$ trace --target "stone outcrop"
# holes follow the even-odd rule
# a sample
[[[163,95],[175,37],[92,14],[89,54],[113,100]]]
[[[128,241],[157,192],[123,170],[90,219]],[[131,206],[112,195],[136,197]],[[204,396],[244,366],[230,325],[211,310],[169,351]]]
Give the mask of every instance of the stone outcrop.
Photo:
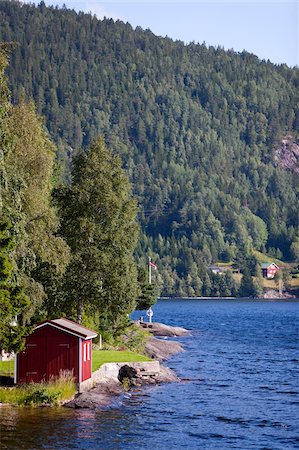
[[[146,385],[158,384],[168,382],[180,381],[179,379],[171,369],[161,366],[157,360],[150,362],[128,363],[106,363],[97,371],[93,375],[93,379],[96,385],[93,389],[78,395],[72,400],[64,404],[65,407],[78,409],[79,408],[96,409],[109,406],[113,402],[113,398],[116,398],[124,394],[125,390],[130,388],[139,387]]]
[[[274,151],[274,159],[277,165],[281,168],[290,170],[296,173],[299,173],[299,138],[295,138],[293,135],[289,135],[282,139],[280,144]]]
[[[158,373],[145,372],[145,373],[128,365],[124,365],[119,372],[119,380],[121,383],[128,382],[130,387],[136,387],[144,385],[154,384],[158,384],[162,383],[167,382],[179,381],[179,379],[174,373],[171,369],[161,366]]]
[[[264,292],[263,298],[268,299],[287,299],[296,298],[296,295],[291,294],[287,292],[278,293],[280,292],[278,291],[273,289],[269,289]]]
[[[179,327],[171,327],[161,324],[153,323],[149,331],[153,334],[167,337],[162,339],[152,336],[149,338],[145,348],[146,353],[151,357],[156,359],[155,361],[130,363],[108,363],[103,365],[100,369],[93,373],[93,382],[96,386],[87,392],[81,393],[71,401],[63,405],[70,408],[81,408],[96,409],[106,407],[112,403],[115,397],[125,393],[125,388],[135,388],[145,385],[158,384],[166,382],[181,381],[172,370],[161,365],[157,360],[163,360],[178,352],[183,351],[183,347],[178,342],[166,340],[168,336],[182,336],[188,334],[188,331]]]
[[[168,358],[174,354],[184,351],[184,350],[181,344],[177,342],[164,339],[159,339],[155,337],[150,337],[147,342],[145,346],[145,353],[151,358],[157,359],[161,361]]]
[[[140,328],[145,330],[152,334],[153,336],[149,338],[145,346],[145,353],[150,357],[154,359],[163,360],[168,358],[174,354],[180,352],[184,351],[184,350],[181,344],[175,341],[167,340],[168,337],[177,337],[189,335],[189,331],[184,328],[171,326],[156,322],[151,323],[145,322],[141,322],[137,321],[136,323]],[[157,337],[164,338],[159,340]]]
[[[119,376],[122,371],[124,366],[127,366],[140,375],[145,377],[149,375],[156,375],[160,373],[161,367],[159,361],[149,361],[147,362],[135,362],[109,363],[103,364],[100,368],[92,374],[92,378],[94,383],[100,383],[104,379],[110,379],[116,382],[120,381],[120,376]]]
[[[166,337],[175,337],[184,336],[189,334],[189,331],[184,328],[171,326],[156,322],[151,323],[141,322],[137,321],[137,325],[141,326],[139,327],[149,332],[155,336]]]
[[[96,409],[105,407],[109,406],[112,402],[113,397],[119,396],[124,393],[121,383],[115,380],[109,379],[104,379],[99,383],[94,388],[87,392],[82,393],[77,396],[72,400],[64,404],[65,407],[79,409],[85,408],[86,409]]]

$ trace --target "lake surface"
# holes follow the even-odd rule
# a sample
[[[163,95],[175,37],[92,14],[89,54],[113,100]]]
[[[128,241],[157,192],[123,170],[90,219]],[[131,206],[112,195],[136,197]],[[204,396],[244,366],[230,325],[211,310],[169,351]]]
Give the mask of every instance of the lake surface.
[[[154,450],[193,449],[285,450],[299,448],[298,430],[299,383],[298,378],[298,321],[299,303],[295,301],[265,301],[161,300],[154,307],[154,320],[185,327],[192,331],[191,336],[177,339],[185,345],[186,352],[174,356],[167,364],[187,381],[145,388],[131,393],[119,399],[109,408],[104,411],[53,409],[43,408],[37,409],[0,408],[0,449],[149,449]]]

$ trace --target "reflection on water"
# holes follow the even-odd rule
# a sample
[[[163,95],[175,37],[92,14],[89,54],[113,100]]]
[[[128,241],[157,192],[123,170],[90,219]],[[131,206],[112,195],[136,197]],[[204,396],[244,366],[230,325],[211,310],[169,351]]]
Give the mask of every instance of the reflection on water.
[[[0,435],[1,449],[54,449],[58,448],[65,449],[82,449],[119,448],[113,446],[113,442],[118,442],[119,440],[115,431],[115,423],[122,422],[121,429],[125,431],[128,420],[122,421],[123,412],[119,409],[112,409],[105,411],[81,410],[75,410],[63,408],[13,408],[4,406],[0,410],[0,423],[1,421]],[[102,446],[100,437],[103,433],[106,437],[111,434],[111,447]]]
[[[159,386],[153,386],[132,392],[104,411],[72,410],[61,408],[22,408],[0,407],[0,435],[1,449],[145,449],[222,449],[271,449],[280,450],[295,449],[298,444],[298,430],[296,418],[298,414],[299,390],[297,375],[298,365],[298,302],[229,301],[225,302],[207,301],[162,301],[154,308],[155,320],[186,327],[192,330],[192,336],[178,339],[186,345],[186,352],[174,356],[168,363],[187,381]]]

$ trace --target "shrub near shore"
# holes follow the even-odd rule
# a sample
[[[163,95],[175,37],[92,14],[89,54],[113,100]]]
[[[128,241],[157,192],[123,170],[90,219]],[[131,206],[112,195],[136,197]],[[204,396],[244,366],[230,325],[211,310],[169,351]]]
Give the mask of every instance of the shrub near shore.
[[[76,386],[73,378],[68,374],[61,374],[63,375],[59,378],[46,383],[33,383],[26,385],[14,387],[0,387],[0,403],[22,406],[57,406],[72,398],[76,392]]]
[[[55,379],[47,383],[33,383],[26,385],[11,387],[0,387],[0,403],[22,406],[57,406],[71,399],[77,392],[73,378],[68,374],[64,374],[59,379]],[[114,362],[127,362],[150,361],[151,359],[145,356],[129,350],[101,350],[93,349],[93,360],[92,371],[97,370],[102,364]],[[13,361],[9,361],[12,371],[8,374],[13,375]],[[4,362],[6,363],[2,369],[7,370],[8,362]]]

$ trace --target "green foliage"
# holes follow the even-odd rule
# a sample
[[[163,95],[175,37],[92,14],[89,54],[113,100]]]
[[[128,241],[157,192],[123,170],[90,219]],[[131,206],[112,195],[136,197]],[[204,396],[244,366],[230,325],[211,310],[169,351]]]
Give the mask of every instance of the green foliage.
[[[14,375],[14,360],[9,360],[7,361],[0,361],[0,376],[8,376],[13,377]]]
[[[131,324],[124,332],[124,333],[121,337],[121,341],[124,346],[131,351],[139,353],[144,353],[144,348],[147,341],[150,335],[147,331],[141,329],[137,326],[135,324]]]
[[[156,303],[157,299],[158,293],[156,285],[148,283],[148,276],[147,272],[144,268],[139,266],[138,269],[138,281],[140,288],[140,293],[137,299],[136,310],[147,310]]]
[[[139,216],[142,232],[136,255],[139,265],[148,252],[154,256],[164,285],[162,295],[206,295],[215,282],[215,294],[220,290],[220,281],[211,279],[206,267],[218,259],[237,261],[243,268],[250,259],[253,249],[263,250],[276,249],[274,254],[286,260],[297,257],[298,193],[298,175],[280,168],[274,154],[281,138],[290,133],[297,137],[299,131],[298,92],[299,69],[262,61],[246,51],[239,53],[192,43],[188,45],[166,38],[155,37],[150,31],[109,19],[98,20],[92,15],[42,5],[36,6],[3,0],[0,4],[1,23],[0,38],[5,41],[15,40],[20,44],[13,53],[8,73],[15,102],[20,98],[22,85],[27,95],[34,98],[38,112],[45,116],[47,126],[59,149],[58,157],[66,166],[66,178],[70,177],[70,161],[82,146],[87,147],[97,135],[102,134],[113,153],[118,152],[128,173],[140,206]],[[253,275],[255,267],[253,260],[249,267]]]
[[[128,391],[131,385],[131,381],[130,378],[126,377],[124,377],[121,383],[122,383],[123,389],[126,391]]]
[[[0,135],[2,146],[2,153],[0,158],[1,182],[0,202],[1,224],[5,226],[10,223],[10,236],[1,236],[0,263],[1,269],[0,280],[2,284],[1,288],[1,343],[0,347],[11,350],[19,350],[22,346],[22,338],[29,330],[29,324],[34,314],[39,313],[45,296],[44,286],[40,283],[38,273],[40,264],[51,264],[57,273],[63,273],[68,257],[68,248],[62,239],[57,236],[58,222],[56,212],[51,203],[52,178],[55,154],[55,148],[50,140],[42,122],[36,113],[33,103],[22,100],[18,105],[11,105],[9,97],[9,92],[3,72],[8,59],[6,46],[0,46],[0,97],[1,101],[0,122]]]
[[[252,240],[252,244],[255,249],[260,250],[264,250],[268,239],[268,234],[267,227],[264,221],[259,217],[253,214],[247,207],[242,210],[243,221],[246,226],[248,234]]]
[[[220,297],[228,297],[232,296],[232,297],[236,296],[238,291],[238,287],[232,276],[232,272],[229,270],[222,274],[216,274],[211,271],[208,273],[204,279],[203,296]]]
[[[6,77],[4,72],[8,64],[9,53],[12,48],[9,44],[0,43],[0,210],[2,207],[2,192],[6,187],[6,173],[4,163],[4,158],[9,149],[10,139],[10,135],[7,128],[7,124],[6,120],[9,113],[11,107],[10,98],[10,93],[8,88],[7,83]]]
[[[16,239],[16,261],[18,276],[27,293],[31,300],[31,306],[24,315],[24,320],[29,321],[33,314],[40,310],[43,302],[46,297],[45,291],[48,281],[45,277],[40,281],[41,274],[45,265],[50,266],[51,270],[48,276],[63,273],[68,260],[68,248],[62,238],[57,235],[59,223],[55,209],[52,204],[51,193],[53,188],[52,177],[54,166],[55,148],[49,138],[40,118],[36,115],[35,108],[32,102],[23,102],[13,107],[8,118],[8,124],[12,137],[12,143],[10,151],[6,157],[5,164],[8,182],[8,188],[4,196],[4,209],[12,221]]]
[[[9,403],[14,405],[25,406],[58,406],[64,401],[69,400],[76,394],[76,387],[73,378],[68,374],[63,374],[60,378],[51,381],[47,383],[36,383],[10,388],[4,388],[0,387],[0,403]]]
[[[256,295],[256,290],[253,279],[248,268],[245,268],[243,272],[241,283],[239,290],[239,296],[242,297],[255,297]]]
[[[274,276],[274,280],[277,287],[280,293],[283,289],[283,272],[282,270],[278,270],[275,274]]]
[[[282,269],[282,279],[283,285],[285,290],[288,290],[290,287],[291,275],[289,270],[288,269],[284,269],[283,271]]]
[[[255,294],[254,294],[256,298],[263,298],[264,287],[263,286],[263,279],[262,272],[260,264],[258,264],[256,265],[255,276],[254,284],[255,290]]]
[[[295,261],[299,262],[299,237],[292,243],[290,248],[292,257]]]
[[[136,221],[136,203],[131,194],[131,189],[126,175],[121,168],[120,159],[109,152],[102,139],[93,142],[87,153],[82,152],[75,158],[72,173],[72,184],[68,187],[63,188],[56,193],[61,217],[61,231],[71,250],[71,258],[63,284],[64,294],[64,305],[62,305],[65,314],[76,316],[77,321],[81,322],[83,310],[88,315],[98,315],[100,330],[118,334],[128,323],[127,315],[134,310],[138,290],[136,265],[133,258],[133,251],[136,245],[138,234],[138,227]]]
[[[254,251],[254,255],[257,261],[261,264],[265,262],[267,262],[272,263],[272,262],[276,263],[279,267],[284,264],[283,261],[279,260],[268,254],[266,254],[256,251]]]
[[[0,350],[13,351],[19,351],[23,345],[23,337],[27,330],[26,328],[19,325],[16,320],[17,316],[24,312],[25,308],[29,306],[29,299],[24,293],[22,289],[16,284],[12,278],[13,268],[11,261],[11,253],[14,246],[13,239],[10,233],[11,225],[6,222],[0,222]]]
[[[51,405],[57,405],[58,401],[59,393],[55,392],[48,393],[46,388],[39,388],[30,393],[29,395],[25,397],[24,401],[24,405],[27,406],[31,406],[36,405],[40,406]]]

